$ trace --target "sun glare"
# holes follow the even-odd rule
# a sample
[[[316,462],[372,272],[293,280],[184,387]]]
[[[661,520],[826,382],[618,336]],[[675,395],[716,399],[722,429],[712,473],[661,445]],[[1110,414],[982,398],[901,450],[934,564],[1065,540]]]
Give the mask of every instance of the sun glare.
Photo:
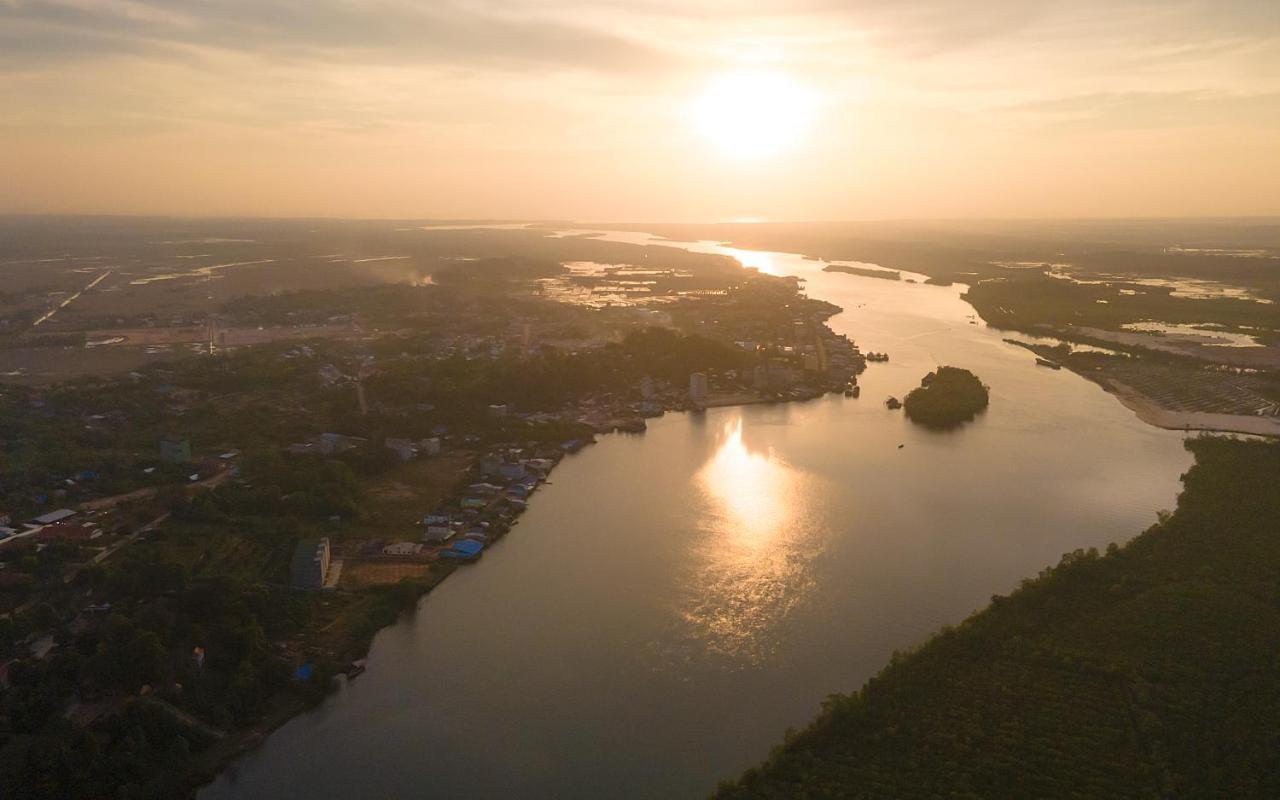
[[[750,159],[771,156],[792,147],[808,126],[814,112],[815,98],[812,92],[783,73],[750,71],[726,74],[715,79],[694,104],[694,117],[697,128],[720,152],[733,158]]]

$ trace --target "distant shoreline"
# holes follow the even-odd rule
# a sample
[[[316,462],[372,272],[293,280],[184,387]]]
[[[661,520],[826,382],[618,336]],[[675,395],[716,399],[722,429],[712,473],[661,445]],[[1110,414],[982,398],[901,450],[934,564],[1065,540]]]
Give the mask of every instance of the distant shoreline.
[[[1070,358],[1054,361],[1074,374],[1096,384],[1130,410],[1142,421],[1154,427],[1170,430],[1241,434],[1280,437],[1280,417],[1206,412],[1177,411],[1165,408],[1137,389],[1122,382],[1076,366]],[[1045,357],[1052,354],[1039,346],[1006,337],[1004,341],[1026,349],[1038,356]]]
[[[1270,417],[1198,412],[1181,412],[1164,409],[1133,388],[1114,380],[1104,382],[1095,380],[1104,390],[1113,395],[1142,421],[1159,428],[1175,430],[1233,433],[1280,437],[1280,417]],[[1085,377],[1090,377],[1084,373],[1076,372]]]

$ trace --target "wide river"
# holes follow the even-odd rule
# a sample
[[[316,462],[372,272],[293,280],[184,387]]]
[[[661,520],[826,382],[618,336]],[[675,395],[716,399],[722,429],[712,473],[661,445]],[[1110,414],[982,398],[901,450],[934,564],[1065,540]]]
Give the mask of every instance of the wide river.
[[[701,241],[680,246],[738,256],[751,267],[806,278],[808,293],[846,309],[830,323],[864,349],[890,352],[891,364],[871,364],[860,380],[863,396],[666,415],[641,435],[612,435],[564,460],[510,536],[424,598],[416,612],[376,636],[366,672],[316,710],[291,721],[200,793],[201,800],[403,798],[699,798],[766,755],[787,729],[810,721],[825,695],[856,689],[897,651],[914,646],[1075,549],[1126,541],[1175,504],[1179,475],[1191,464],[1180,434],[1148,427],[1097,386],[1070,373],[1035,367],[1033,354],[1003,342],[1001,333],[975,323],[957,288],[821,272],[823,264],[791,254],[744,252]],[[977,421],[951,434],[923,431],[883,405],[886,395],[902,396],[940,363],[970,368],[991,386],[991,408]],[[609,233],[610,240],[656,243],[643,234]]]

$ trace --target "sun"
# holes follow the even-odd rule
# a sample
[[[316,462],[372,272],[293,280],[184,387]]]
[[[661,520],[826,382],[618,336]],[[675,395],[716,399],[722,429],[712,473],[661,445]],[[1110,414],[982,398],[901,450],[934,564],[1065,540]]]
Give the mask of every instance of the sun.
[[[693,105],[693,117],[697,129],[724,155],[738,159],[757,159],[774,155],[793,147],[809,125],[814,111],[815,98],[812,92],[783,73],[764,71],[744,71],[725,74],[715,78]]]

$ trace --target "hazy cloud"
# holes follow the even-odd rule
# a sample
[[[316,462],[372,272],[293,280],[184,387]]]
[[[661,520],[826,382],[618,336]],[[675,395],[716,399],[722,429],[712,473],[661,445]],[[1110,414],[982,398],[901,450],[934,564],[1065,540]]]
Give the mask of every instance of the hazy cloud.
[[[434,0],[430,2],[322,0],[218,0],[173,0],[164,3],[57,0],[12,0],[0,6],[0,59],[11,66],[120,54],[151,55],[181,47],[214,48],[286,58],[338,58],[380,63],[402,62],[471,67],[520,68],[539,65],[609,71],[653,67],[656,59],[648,47],[626,38],[540,15],[510,15],[464,3]]]
[[[1230,124],[1280,128],[1280,92],[1227,94],[1208,92],[1175,91],[1171,92],[1146,92],[1100,93],[1055,98],[1004,108],[1005,112],[1029,117],[1039,126],[1066,129],[1087,129],[1094,128],[1130,130],[1197,127]]]

